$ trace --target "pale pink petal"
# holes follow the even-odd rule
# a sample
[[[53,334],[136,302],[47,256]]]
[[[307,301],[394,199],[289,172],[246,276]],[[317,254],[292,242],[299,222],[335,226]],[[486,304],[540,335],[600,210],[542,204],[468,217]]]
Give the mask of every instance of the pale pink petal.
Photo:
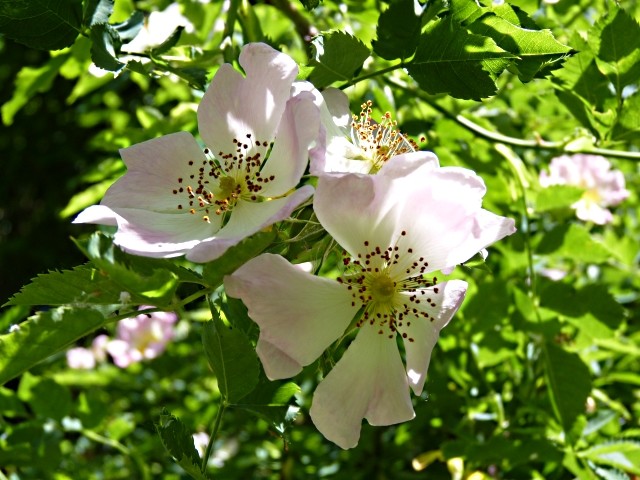
[[[246,74],[245,78],[229,64],[222,65],[215,75],[198,108],[198,121],[200,135],[216,156],[220,151],[226,154],[235,152],[236,147],[232,140],[247,141],[247,135],[251,135],[251,141],[269,142],[272,140],[290,94],[291,86],[298,71],[296,63],[288,56],[277,51],[264,43],[254,43],[244,46],[240,55],[239,62]]]
[[[295,208],[310,197],[313,193],[313,187],[306,185],[286,197],[257,203],[249,202],[240,200],[234,208],[228,223],[212,238],[201,242],[196,245],[187,253],[186,258],[195,262],[206,262],[214,260],[224,254],[231,246],[235,245],[245,238],[277,222],[289,217]]]
[[[423,151],[416,151],[394,156],[385,163],[377,174],[383,176],[390,178],[399,178],[411,175],[425,175],[430,171],[439,168],[439,161],[437,157],[433,152]]]
[[[428,265],[427,271],[434,271],[464,262],[492,243],[515,231],[514,220],[499,216],[481,208],[482,196],[485,190],[483,181],[470,170],[454,168],[441,168],[432,171],[425,175],[411,175],[398,180],[404,187],[404,201],[399,207],[399,224],[406,233],[406,237],[400,243],[404,250],[410,249],[424,257]],[[401,263],[397,268],[402,269],[406,268],[406,263]]]
[[[580,220],[592,222],[599,225],[604,225],[611,222],[613,219],[613,215],[608,209],[604,208],[593,201],[582,199],[572,205],[575,210],[576,215]]]
[[[210,216],[210,223],[205,222],[199,215],[183,214],[167,214],[135,209],[117,208],[118,229],[114,237],[114,242],[127,252],[140,255],[166,258],[181,255],[198,245],[202,240],[213,237],[218,230],[221,219],[215,215]]]
[[[421,303],[406,301],[409,306],[429,315],[428,320],[422,316],[413,315],[405,317],[401,331],[403,335],[406,354],[406,369],[410,385],[416,395],[420,395],[424,386],[432,352],[439,337],[439,331],[447,325],[460,306],[465,296],[467,288],[467,283],[460,280],[451,280],[429,288],[410,293],[406,292],[402,293],[407,297],[414,295],[419,299]]]
[[[115,210],[119,207],[137,209],[141,209],[174,214],[188,214],[188,196],[186,189],[189,184],[195,189],[198,169],[206,164],[207,160],[202,150],[191,134],[186,132],[178,132],[143,142],[119,151],[127,168],[127,173],[115,182],[107,191],[101,203]],[[183,205],[182,212],[177,206]],[[189,178],[193,174],[195,178]]]
[[[397,227],[399,210],[397,206],[398,199],[402,198],[403,193],[398,187],[397,183],[384,176],[376,175],[346,174],[328,174],[319,177],[314,200],[314,211],[323,226],[344,249],[354,256],[365,250],[364,242],[385,248],[392,243]]]
[[[278,128],[273,149],[260,173],[262,179],[270,179],[263,187],[259,194],[267,197],[280,196],[292,189],[299,183],[308,163],[309,149],[312,143],[318,139],[320,133],[319,114],[318,108],[313,104],[313,95],[304,92],[286,101],[287,105]],[[273,176],[273,181],[269,178]]]
[[[281,256],[269,254],[263,254],[251,260],[223,280],[227,295],[241,299],[248,308],[248,315],[261,327],[257,350],[268,378],[274,379],[290,377],[318,358],[323,351],[343,333],[357,311],[351,304],[351,296],[347,289],[336,281],[311,275],[292,265]]]
[[[117,225],[117,214],[107,206],[101,205],[93,205],[80,212],[77,217],[73,221],[73,223],[85,223],[115,226]]]
[[[318,386],[314,394],[310,413],[313,423],[324,436],[344,449],[352,448],[357,445],[360,434],[362,419],[366,418],[371,425],[390,425],[410,420],[415,417],[409,393],[408,381],[395,339],[378,333],[376,328],[366,325],[361,328],[356,337],[340,360]]]

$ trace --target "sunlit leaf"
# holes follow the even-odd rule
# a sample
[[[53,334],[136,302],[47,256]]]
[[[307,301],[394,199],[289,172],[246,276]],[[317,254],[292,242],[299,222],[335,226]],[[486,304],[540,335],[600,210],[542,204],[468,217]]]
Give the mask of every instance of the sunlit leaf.
[[[451,20],[444,19],[436,22],[422,35],[414,58],[407,66],[408,73],[419,83],[420,87],[430,94],[447,93],[457,98],[470,99],[478,99],[494,95],[497,89],[495,78],[507,67],[509,59],[515,58],[515,55],[502,49],[490,38],[468,33],[465,29]]]
[[[312,41],[313,55],[310,65],[315,67],[308,78],[317,88],[323,88],[339,81],[345,82],[351,79],[362,66],[369,55],[369,50],[359,39],[345,32],[334,32],[318,36]]]
[[[579,453],[580,457],[585,458],[599,464],[612,466],[629,473],[640,474],[640,442],[628,440],[614,440],[609,442],[599,444]]]
[[[61,307],[41,312],[26,321],[17,325],[8,333],[0,336],[0,385],[25,371],[48,357],[66,348],[80,338],[102,326],[106,321],[102,314],[92,309],[73,309],[66,307]]]

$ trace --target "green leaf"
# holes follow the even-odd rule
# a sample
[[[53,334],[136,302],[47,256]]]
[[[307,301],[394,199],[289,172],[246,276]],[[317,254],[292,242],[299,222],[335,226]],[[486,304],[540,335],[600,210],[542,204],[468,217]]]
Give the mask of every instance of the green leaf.
[[[178,283],[179,276],[168,267],[168,262],[157,262],[151,259],[140,258],[133,256],[129,256],[113,245],[112,239],[97,231],[89,239],[81,241],[74,240],[76,244],[98,269],[107,274],[112,281],[131,294],[134,302],[148,304],[159,307],[170,305]]]
[[[208,476],[200,470],[200,458],[194,444],[192,433],[181,420],[165,411],[160,417],[160,421],[156,425],[156,429],[166,450],[184,470],[196,480],[207,480]]]
[[[90,309],[73,309],[66,307],[60,307],[44,312],[40,312],[26,321],[15,326],[8,334],[0,335],[0,385],[15,377],[50,356],[65,349],[74,342],[105,324],[107,320],[97,311]]]
[[[615,440],[594,446],[577,454],[581,457],[593,461],[594,463],[612,466],[626,472],[636,474],[640,474],[640,443],[629,440]]]
[[[580,199],[585,189],[574,186],[564,185],[553,185],[548,187],[541,189],[536,196],[535,205],[536,211],[541,212],[557,209],[568,208]]]
[[[227,250],[223,256],[211,262],[205,264],[203,271],[203,279],[207,282],[209,286],[214,288],[222,284],[224,276],[232,273],[249,260],[259,254],[269,246],[276,239],[276,231],[273,229],[265,232],[259,232]]]
[[[24,286],[19,293],[15,294],[5,305],[68,305],[80,307],[88,307],[93,304],[102,305],[116,305],[121,303],[120,296],[122,289],[99,271],[89,266],[79,266],[72,270],[56,271],[45,274],[39,274],[31,283]]]
[[[624,86],[636,83],[640,75],[640,26],[637,21],[623,10],[612,5],[609,14],[595,25],[589,32],[588,40],[592,50],[596,55],[596,60],[599,70],[610,79],[617,91],[621,93]]]
[[[372,41],[373,51],[386,60],[405,59],[413,55],[416,49],[418,44],[421,26],[421,16],[416,14],[414,7],[414,0],[394,0],[385,11],[380,14],[376,30],[377,34],[377,40]]]
[[[585,403],[591,390],[591,382],[589,370],[577,354],[568,352],[548,341],[543,348],[543,358],[551,402],[557,417],[565,432],[569,432],[579,415],[585,412]]]
[[[103,69],[116,72],[124,68],[125,64],[117,60],[118,53],[122,44],[122,41],[117,31],[112,26],[105,23],[96,24],[91,27],[90,36],[92,42],[91,51],[91,57],[96,66]]]
[[[241,402],[232,406],[246,410],[268,421],[275,430],[282,434],[294,418],[299,409],[293,402],[295,401],[295,395],[301,392],[300,386],[293,382],[289,382],[283,383],[275,381],[270,381],[262,374],[259,382],[256,388],[248,395],[243,398]]]
[[[170,36],[159,45],[152,49],[152,55],[160,55],[168,51],[177,44],[183,31],[185,27],[183,26],[178,26],[171,34]]]
[[[135,11],[126,21],[111,25],[118,33],[123,44],[126,44],[134,39],[143,27],[144,19],[144,14],[140,11]]]
[[[212,310],[213,320],[204,324],[202,340],[206,357],[217,378],[220,391],[226,401],[235,403],[253,390],[258,382],[259,364],[257,356],[252,344],[240,330],[227,327],[218,315],[217,311],[214,306]]]
[[[80,32],[82,16],[82,0],[5,0],[0,3],[0,33],[12,39],[29,47],[44,50],[58,50],[71,45]]]
[[[21,110],[36,94],[45,92],[50,89],[62,66],[70,58],[70,53],[64,53],[53,57],[42,66],[37,68],[29,67],[23,67],[19,72],[15,81],[15,88],[12,98],[3,105],[1,109],[2,113],[2,120],[5,125],[12,125],[15,114]]]
[[[407,69],[409,73],[419,84],[422,89],[431,94],[447,93],[457,98],[478,100],[495,94],[497,87],[494,79],[507,67],[509,60],[516,57],[512,54],[503,50],[490,38],[469,33],[450,18],[437,21],[422,35],[413,61],[408,64]]]
[[[85,0],[85,4],[83,20],[83,26],[90,27],[96,24],[107,23],[114,9],[114,0]]]
[[[300,1],[305,8],[307,10],[311,10],[319,6],[321,0],[300,0]]]
[[[574,223],[567,225],[560,225],[545,234],[537,248],[537,253],[542,254],[552,254],[571,259],[576,262],[593,263],[605,263],[611,259],[611,252],[601,243],[595,240],[584,226]]]
[[[524,82],[530,81],[541,72],[548,73],[548,68],[553,64],[559,68],[558,61],[564,58],[571,52],[571,48],[558,42],[554,37],[550,30],[531,30],[522,28],[492,13],[488,13],[467,27],[472,33],[492,38],[500,48],[517,55],[518,59],[514,61],[520,80]]]
[[[310,65],[315,67],[307,79],[320,89],[328,86],[337,81],[349,81],[361,67],[370,54],[369,50],[360,40],[345,32],[337,32],[319,35],[312,41],[313,57]]]
[[[640,93],[636,92],[623,100],[623,105],[616,124],[613,131],[612,138],[619,141],[631,141],[640,138]]]
[[[72,405],[71,395],[69,389],[64,386],[60,385],[51,379],[44,379],[31,388],[32,395],[29,401],[32,408],[36,414],[44,418],[51,418],[59,421],[70,413]]]
[[[614,298],[604,285],[592,284],[579,289],[565,283],[551,282],[540,292],[540,305],[571,319],[571,323],[591,337],[600,339],[613,337],[613,331],[617,329],[624,317],[624,311],[622,307]]]

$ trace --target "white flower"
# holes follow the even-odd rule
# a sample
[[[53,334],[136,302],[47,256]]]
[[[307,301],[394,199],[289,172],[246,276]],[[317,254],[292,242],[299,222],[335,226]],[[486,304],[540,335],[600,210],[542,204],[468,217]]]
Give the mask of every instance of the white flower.
[[[292,59],[264,44],[256,43],[243,47],[239,60],[246,74],[245,78],[229,64],[221,65],[197,109],[200,134],[208,148],[203,152],[191,134],[184,132],[168,135],[141,143],[120,151],[128,170],[106,193],[101,205],[89,207],[75,219],[75,223],[96,223],[119,226],[114,241],[124,250],[134,254],[156,257],[171,257],[186,254],[188,259],[197,262],[212,261],[244,238],[287,217],[314,192],[308,184],[296,190],[308,162],[308,150],[319,134],[319,113],[311,94],[305,92],[289,97],[298,68]]]
[[[618,170],[611,170],[611,163],[602,156],[581,154],[565,155],[553,158],[549,166],[549,172],[541,171],[539,180],[542,187],[547,187],[553,185],[572,185],[586,189],[581,198],[571,206],[576,212],[576,216],[583,221],[590,221],[601,225],[611,222],[613,217],[610,211],[605,207],[617,205],[629,196],[629,192],[625,187],[625,180],[623,174]]]
[[[243,299],[250,316],[260,327],[257,351],[268,377],[274,379],[290,377],[317,359],[332,343],[343,335],[355,316],[358,333],[340,360],[316,389],[310,413],[314,423],[324,436],[345,449],[357,445],[362,418],[366,418],[371,425],[388,425],[410,420],[414,415],[408,388],[420,395],[423,388],[432,350],[442,329],[450,320],[464,298],[467,284],[459,280],[438,283],[432,272],[463,262],[493,242],[514,232],[514,222],[480,208],[486,186],[471,170],[455,167],[439,168],[437,159],[424,152],[422,160],[399,155],[386,162],[377,175],[348,174],[320,176],[314,202],[317,217],[324,227],[344,249],[344,270],[337,281],[308,274],[277,255],[264,254],[248,262],[225,280],[226,294]],[[401,336],[406,350],[406,369],[395,342],[396,334]]]
[[[348,98],[342,91],[334,88],[328,88],[321,92],[307,82],[296,82],[294,86],[294,92],[307,91],[312,93],[320,110],[321,122],[325,135],[322,140],[321,147],[311,151],[311,174],[318,176],[327,173],[376,173],[391,157],[409,154],[414,154],[422,158],[426,152],[417,152],[418,148],[414,141],[402,134],[397,128],[397,124],[387,112],[379,122],[372,120],[372,102],[368,101],[361,106],[360,116],[351,115]],[[435,155],[430,154],[435,159]]]

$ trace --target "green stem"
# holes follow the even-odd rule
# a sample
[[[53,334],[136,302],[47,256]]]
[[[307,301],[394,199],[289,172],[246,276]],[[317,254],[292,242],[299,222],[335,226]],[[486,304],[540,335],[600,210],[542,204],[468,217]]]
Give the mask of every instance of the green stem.
[[[227,407],[226,400],[222,396],[220,406],[217,412],[211,432],[209,441],[202,459],[201,470],[203,473],[206,472],[206,468],[208,463],[209,458],[212,452],[214,443],[220,428],[223,415]]]
[[[591,154],[640,161],[640,152],[623,151],[600,148],[575,149],[565,150],[566,142],[562,141],[551,142],[541,138],[537,138],[533,140],[525,140],[504,135],[498,132],[491,131],[481,126],[459,114],[452,113],[437,103],[427,94],[416,88],[412,88],[405,84],[394,79],[388,78],[385,80],[391,84],[407,91],[418,97],[444,116],[456,122],[463,127],[478,136],[495,143],[501,143],[517,147],[539,150],[553,150],[567,154]]]
[[[128,318],[134,317],[140,315],[149,314],[163,311],[167,311],[165,309],[153,307],[147,309],[130,311],[126,313],[122,313],[110,318],[107,323],[116,322]],[[197,292],[187,297],[176,304],[171,307],[177,309],[190,303],[195,300],[212,292],[214,289],[208,288]]]
[[[360,82],[368,79],[405,67],[404,61],[386,68],[369,73],[353,79],[340,86],[339,89],[343,90]]]

